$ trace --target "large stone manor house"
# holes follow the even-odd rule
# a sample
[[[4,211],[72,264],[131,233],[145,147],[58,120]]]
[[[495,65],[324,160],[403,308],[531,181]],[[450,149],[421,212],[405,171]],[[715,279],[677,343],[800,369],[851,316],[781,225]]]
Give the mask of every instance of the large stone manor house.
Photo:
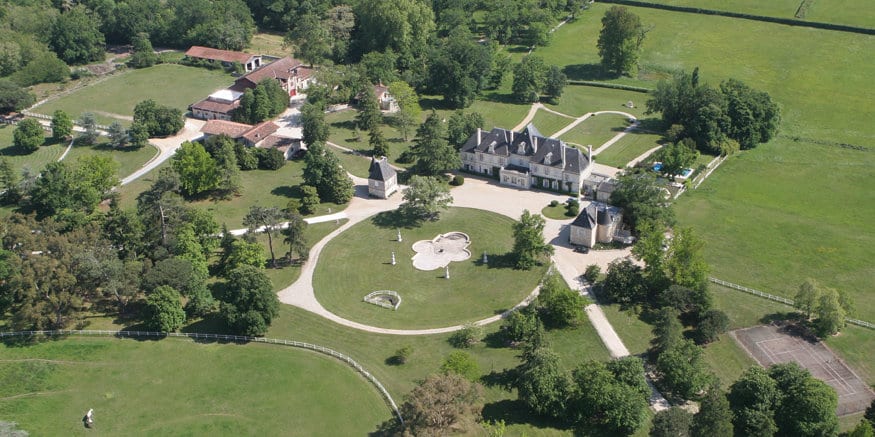
[[[544,136],[530,123],[521,133],[499,128],[494,128],[488,132],[478,129],[465,143],[461,149],[461,170],[494,177],[502,184],[528,189],[533,187],[578,195],[583,187],[583,181],[592,174],[591,151],[586,155],[578,149],[567,145],[560,140]]]

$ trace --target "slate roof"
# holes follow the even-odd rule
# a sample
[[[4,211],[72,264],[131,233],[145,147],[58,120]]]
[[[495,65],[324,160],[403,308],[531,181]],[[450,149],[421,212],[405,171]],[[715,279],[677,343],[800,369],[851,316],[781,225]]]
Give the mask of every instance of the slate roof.
[[[396,175],[396,171],[389,165],[386,158],[384,157],[378,160],[372,157],[372,159],[369,171],[369,179],[371,179],[384,182]]]
[[[576,219],[571,223],[571,226],[575,226],[587,229],[595,229],[596,225],[596,213],[595,209],[591,206],[583,209]]]
[[[470,153],[479,152],[508,157],[512,154],[529,157],[529,163],[542,164],[561,169],[570,173],[580,174],[589,164],[588,159],[579,149],[565,145],[562,141],[552,138],[545,137],[530,123],[523,132],[516,132],[500,128],[493,128],[490,132],[480,131],[480,139],[478,143],[478,133],[474,133],[462,146],[461,151]],[[563,168],[563,153],[565,164]]]
[[[224,62],[237,62],[245,64],[256,55],[241,52],[224,50],[200,46],[193,46],[184,54],[190,57],[221,61]]]

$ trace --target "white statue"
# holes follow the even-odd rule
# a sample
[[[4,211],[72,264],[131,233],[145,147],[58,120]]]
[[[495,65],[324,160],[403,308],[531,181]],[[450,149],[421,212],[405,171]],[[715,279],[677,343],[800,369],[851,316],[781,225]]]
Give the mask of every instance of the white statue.
[[[90,427],[93,423],[93,409],[89,409],[85,417],[85,423],[87,427]]]
[[[450,279],[449,267],[448,264],[445,268],[445,277],[446,279]]]
[[[396,260],[395,253],[394,250],[391,254],[391,263],[393,266],[396,265]]]

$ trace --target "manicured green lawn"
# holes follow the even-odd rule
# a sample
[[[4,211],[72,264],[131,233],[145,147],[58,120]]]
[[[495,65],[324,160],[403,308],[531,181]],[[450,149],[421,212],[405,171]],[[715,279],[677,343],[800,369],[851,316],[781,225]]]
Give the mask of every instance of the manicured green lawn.
[[[652,327],[630,311],[624,311],[620,309],[619,305],[613,304],[600,306],[613,327],[631,354],[635,355],[645,353],[650,347],[650,341],[652,337]]]
[[[28,154],[21,154],[18,149],[13,146],[13,136],[14,126],[5,124],[0,124],[0,157],[7,159],[11,163],[14,168],[21,169],[27,167],[34,172],[39,172],[47,163],[55,161],[61,156],[67,145],[63,144],[54,143],[42,146],[35,152]],[[47,131],[46,135],[50,135]]]
[[[283,243],[284,236],[280,235],[279,237],[274,237],[274,251],[278,261],[281,266],[277,268],[266,268],[265,272],[271,280],[274,290],[278,291],[290,285],[296,281],[300,275],[301,265],[296,264],[292,265],[285,265],[282,259],[288,251],[288,246]],[[312,246],[338,227],[345,223],[348,219],[342,219],[337,222],[328,222],[309,224],[305,229],[304,234],[310,248]],[[258,234],[257,240],[263,245],[265,258],[270,262],[270,253],[267,236],[264,234]]]
[[[845,0],[839,3],[819,1],[812,1],[807,13],[804,17],[804,21],[821,22],[850,25],[871,28],[875,27],[875,12],[867,0]],[[749,14],[793,19],[801,1],[793,0],[773,0],[769,1],[747,0],[725,0],[718,2],[704,2],[693,0],[655,0],[654,3],[660,3],[672,5],[696,7]]]
[[[573,118],[560,116],[543,110],[538,110],[531,122],[542,134],[548,137],[554,137],[554,134],[575,120]]]
[[[349,109],[342,111],[326,114],[325,119],[330,127],[329,141],[348,148],[370,154],[369,136],[367,131],[360,131],[360,140],[356,142],[355,125],[355,118],[358,110]],[[409,141],[404,141],[402,133],[397,129],[387,123],[392,116],[385,116],[380,128],[389,146],[389,161],[400,166],[396,161],[401,154],[408,149],[415,135],[415,125],[409,134]],[[349,171],[358,176],[367,177],[367,168],[362,175],[360,166],[356,165]]]
[[[615,114],[604,114],[591,117],[576,126],[572,129],[561,136],[564,141],[578,145],[585,151],[587,145],[592,145],[593,149],[596,149],[609,140],[624,130],[629,124],[626,117]]]
[[[693,227],[706,240],[705,255],[715,277],[792,298],[805,278],[814,278],[825,286],[843,289],[854,299],[859,317],[865,320],[875,320],[875,302],[871,297],[872,279],[875,275],[875,265],[871,262],[875,240],[875,193],[870,188],[875,180],[875,153],[801,143],[793,143],[782,139],[730,158],[697,190],[689,191],[676,202],[675,208],[680,224]]]
[[[547,218],[555,220],[569,220],[573,218],[566,215],[567,211],[566,205],[563,202],[554,207],[552,206],[546,206],[541,210],[541,214]]]
[[[356,152],[346,151],[335,147],[329,146],[330,150],[338,157],[341,162],[341,164],[346,171],[358,177],[367,178],[369,173],[371,157],[360,154],[356,154]]]
[[[71,163],[75,162],[79,157],[95,155],[110,157],[118,166],[118,170],[117,174],[119,179],[126,177],[144,165],[144,164],[157,155],[158,151],[154,146],[148,145],[140,148],[117,150],[108,147],[106,143],[100,143],[93,146],[74,146],[65,158],[65,162],[69,161]]]
[[[354,226],[331,241],[324,249],[314,275],[314,287],[318,299],[326,308],[340,316],[374,326],[411,329],[444,327],[490,317],[514,306],[532,291],[543,274],[545,267],[522,271],[499,265],[500,256],[509,252],[512,246],[511,219],[486,211],[452,207],[441,214],[441,220],[423,223],[417,227],[410,227],[395,221],[393,213],[384,213]],[[414,268],[411,259],[415,253],[411,246],[416,241],[434,239],[438,234],[459,231],[469,234],[471,259],[449,264],[451,279],[444,279],[444,269],[421,271]],[[402,302],[398,310],[394,311],[364,302],[362,297],[375,290],[394,290],[402,296]],[[483,252],[489,253],[491,266],[480,265]],[[397,227],[402,227],[403,243],[395,241]],[[392,267],[390,261],[393,250],[398,264]]]
[[[590,112],[605,111],[616,111],[628,113],[639,118],[644,117],[644,103],[647,98],[647,94],[630,91],[579,85],[568,85],[556,105],[545,103],[549,108],[574,117],[578,117]],[[631,100],[635,106],[631,109],[625,105]]]
[[[0,346],[4,359],[0,366],[0,417],[13,420],[32,435],[78,435],[86,432],[81,419],[90,408],[94,409],[95,426],[88,432],[109,435],[276,435],[292,433],[302,435],[363,435],[374,430],[379,423],[391,417],[391,412],[374,387],[347,365],[333,358],[300,349],[262,344],[243,345],[195,342],[181,339],[142,341],[128,339],[72,337],[23,347]]]
[[[727,334],[721,334],[718,340],[707,345],[704,349],[704,360],[710,369],[719,379],[722,387],[726,388],[738,379],[739,376],[749,367],[758,365],[754,359],[750,357],[738,343]]]
[[[97,84],[91,85],[66,96],[34,108],[35,112],[51,115],[54,110],[61,109],[67,112],[75,119],[82,113],[88,111],[94,112],[100,123],[108,124],[117,119],[125,124],[130,122],[107,114],[115,114],[123,116],[132,116],[134,106],[142,100],[153,99],[159,104],[171,106],[185,111],[189,105],[197,102],[216,90],[229,86],[233,83],[233,77],[220,71],[170,64],[163,64],[148,68],[123,72]]]
[[[620,168],[624,168],[630,161],[636,158],[645,152],[661,144],[661,135],[632,131],[602,152],[595,156],[596,162]]]
[[[219,223],[226,223],[230,229],[243,228],[243,219],[248,212],[251,206],[277,207],[283,210],[291,198],[300,198],[298,187],[302,182],[303,160],[289,161],[279,170],[253,170],[240,172],[242,189],[240,196],[234,197],[229,200],[204,200],[192,202],[192,206],[211,212]],[[323,203],[317,207],[314,216],[328,214],[329,207],[332,213],[345,209],[346,205],[339,205],[331,203]]]

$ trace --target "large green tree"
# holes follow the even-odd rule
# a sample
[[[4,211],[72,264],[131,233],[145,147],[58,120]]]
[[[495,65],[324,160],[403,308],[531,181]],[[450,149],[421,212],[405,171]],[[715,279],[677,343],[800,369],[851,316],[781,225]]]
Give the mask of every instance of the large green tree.
[[[155,52],[153,48],[148,34],[144,32],[140,32],[132,38],[132,55],[128,64],[134,68],[143,68],[150,67],[156,64],[158,60],[158,56]]]
[[[713,385],[707,391],[704,397],[700,403],[699,411],[694,415],[691,430],[691,437],[733,437],[732,412],[726,395],[717,385]]]
[[[416,137],[410,150],[417,160],[415,167],[417,173],[427,176],[436,176],[450,170],[458,168],[460,164],[460,158],[454,147],[447,142],[445,126],[437,113],[432,112],[417,130]]]
[[[647,417],[647,396],[643,395],[636,386],[631,385],[619,380],[608,368],[605,363],[594,361],[586,361],[577,367],[572,373],[574,384],[574,394],[570,401],[570,406],[567,418],[577,423],[584,424],[588,423],[597,425],[610,435],[628,435],[633,433],[644,424]]]
[[[434,177],[413,175],[408,183],[408,187],[403,192],[403,198],[404,202],[400,207],[401,211],[410,216],[418,219],[437,220],[441,211],[446,209],[452,201],[452,197],[448,185],[439,179]]]
[[[215,162],[200,143],[185,141],[172,159],[172,167],[179,175],[180,187],[183,193],[189,196],[194,196],[218,188],[220,181],[220,175]]]
[[[246,265],[243,265],[229,272],[225,286],[226,290],[222,298],[221,313],[227,324],[234,332],[244,335],[256,336],[263,335],[279,312],[279,302],[277,296],[273,291],[271,281],[262,269]]]
[[[285,38],[286,43],[291,46],[296,57],[306,62],[311,66],[323,63],[331,54],[331,37],[330,30],[316,14],[308,13],[297,18],[295,25]]]
[[[394,81],[389,86],[389,92],[396,101],[398,105],[398,111],[395,116],[399,128],[405,141],[407,141],[411,128],[419,121],[421,114],[421,108],[419,102],[419,98],[415,91],[410,85],[403,81]]]
[[[563,278],[557,272],[552,272],[542,280],[539,294],[537,298],[537,304],[541,312],[541,316],[547,326],[559,328],[576,325],[584,318],[583,308],[586,303],[578,293],[570,289]]]
[[[286,218],[288,221],[287,225],[282,232],[284,236],[284,243],[289,245],[288,259],[291,262],[293,255],[297,254],[300,261],[308,260],[309,254],[309,247],[305,233],[308,224],[297,211],[287,212]]]
[[[651,428],[649,434],[650,437],[690,437],[690,431],[693,415],[681,407],[673,406],[673,407],[657,412],[652,421]]]
[[[457,374],[449,373],[428,376],[423,380],[405,397],[405,401],[400,407],[400,414],[404,419],[403,424],[393,418],[386,424],[390,429],[389,435],[440,436],[454,432],[474,431],[467,428],[476,422],[482,407],[482,387]]]
[[[610,197],[610,204],[623,208],[623,219],[637,232],[640,224],[646,222],[667,226],[674,224],[674,215],[672,209],[668,207],[666,197],[667,192],[659,183],[655,175],[644,173],[636,173],[632,171],[626,171],[619,176],[617,187]]]
[[[637,71],[637,66],[641,47],[645,34],[645,30],[638,16],[626,7],[620,6],[612,6],[605,14],[602,19],[602,28],[599,34],[597,45],[602,66],[607,71],[618,75],[625,74],[634,75]]]
[[[73,130],[73,121],[69,114],[62,110],[59,109],[54,111],[51,123],[52,133],[53,140],[60,142],[65,140],[72,136]]]
[[[517,377],[516,387],[519,399],[525,403],[530,409],[541,416],[552,417],[562,417],[566,410],[571,385],[570,376],[562,366],[558,355],[550,349],[541,347],[525,354],[523,363],[516,369]]]
[[[546,80],[546,76],[549,69],[541,57],[534,55],[528,55],[522,59],[522,61],[514,67],[513,74],[512,94],[517,101],[523,103],[528,103],[537,102],[544,87]]]
[[[488,82],[488,76],[491,70],[493,54],[490,45],[480,44],[467,28],[460,27],[453,30],[447,38],[441,41],[438,47],[432,54],[429,64],[429,88],[436,93],[443,95],[443,99],[447,106],[454,108],[464,108],[471,105],[481,90],[485,88]]]
[[[399,55],[399,66],[405,69],[413,67],[417,60],[424,62],[428,46],[428,39],[435,28],[434,14],[429,4],[420,0],[364,0],[353,3],[353,10],[357,21],[353,37],[355,41],[355,50],[359,55],[370,52],[390,49]]]
[[[249,228],[249,232],[256,233],[265,233],[268,237],[269,249],[271,257],[271,266],[276,268],[276,259],[273,247],[273,238],[279,235],[281,222],[284,214],[276,207],[264,207],[257,205],[252,205],[242,223]]]
[[[308,145],[316,143],[323,143],[327,141],[329,136],[329,126],[325,121],[323,108],[321,106],[312,104],[308,102],[304,104],[301,110],[302,132],[302,141]]]
[[[730,406],[733,412],[733,424],[736,435],[753,436],[772,436],[778,431],[774,418],[774,407],[780,395],[775,381],[769,377],[768,372],[760,367],[756,366],[745,371],[737,381],[732,384],[728,396]]]
[[[704,350],[689,339],[684,339],[675,343],[660,353],[656,362],[656,368],[660,375],[662,383],[673,393],[685,399],[690,399],[707,386],[711,378],[704,360]]]
[[[348,202],[354,194],[354,186],[351,180],[341,165],[339,159],[321,143],[315,143],[308,146],[308,151],[305,157],[305,166],[303,172],[303,179],[305,184],[316,188],[321,201],[342,204]]]
[[[19,111],[31,105],[35,102],[35,96],[26,89],[20,86],[14,82],[6,78],[0,78],[0,113],[6,113],[14,111]]]
[[[178,109],[171,107],[157,104],[154,100],[148,99],[138,103],[134,108],[133,123],[145,125],[150,137],[162,137],[177,134],[184,126],[184,118],[182,112]]]
[[[174,332],[184,324],[186,319],[186,315],[181,302],[181,297],[178,291],[169,286],[164,285],[158,287],[146,297],[146,324],[149,329],[161,332]]]
[[[636,264],[629,259],[624,258],[615,260],[610,263],[607,270],[605,279],[602,283],[602,296],[609,302],[618,303],[623,307],[629,307],[643,303],[647,297],[647,289],[641,267]]]
[[[685,169],[693,165],[699,156],[695,143],[692,139],[686,138],[686,139],[665,145],[659,152],[659,156],[661,163],[661,167],[660,172],[671,180],[676,176],[682,174]]]
[[[768,372],[770,377],[776,382],[777,388],[780,393],[780,399],[776,406],[775,419],[780,435],[793,436],[838,436],[838,420],[836,414],[838,402],[836,391],[824,382],[813,377],[808,370],[800,367],[795,363],[783,363],[771,366]]]
[[[83,64],[94,61],[102,60],[104,56],[105,44],[104,35],[99,31],[100,19],[84,5],[78,5],[59,16],[49,31],[49,45],[56,54],[64,61],[70,64]]]
[[[543,231],[546,223],[545,219],[539,214],[532,214],[526,209],[522,214],[519,221],[513,224],[514,245],[512,250],[515,260],[515,268],[528,270],[538,264],[542,258],[553,254],[554,250],[552,246],[546,242],[543,235]]]
[[[449,118],[447,124],[447,139],[451,146],[458,150],[470,136],[476,132],[478,128],[483,128],[485,124],[483,116],[477,112],[465,112],[461,110],[456,110]]]
[[[41,124],[35,119],[31,118],[27,118],[18,123],[13,132],[13,145],[20,150],[29,154],[38,150],[45,140],[45,133]]]
[[[820,288],[816,281],[812,279],[806,279],[800,286],[794,300],[794,305],[806,315],[806,319],[810,319],[812,314],[814,313],[818,306],[821,293]]]

